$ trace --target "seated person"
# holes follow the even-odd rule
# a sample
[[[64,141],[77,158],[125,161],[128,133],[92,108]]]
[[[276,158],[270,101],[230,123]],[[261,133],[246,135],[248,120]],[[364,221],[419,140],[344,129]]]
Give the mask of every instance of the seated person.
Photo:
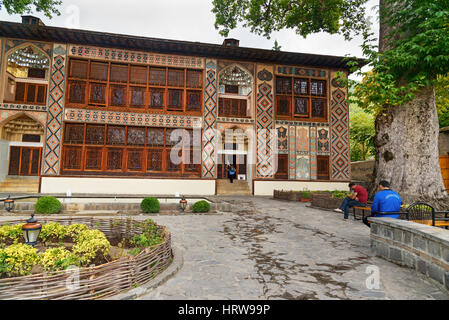
[[[400,196],[396,192],[391,189],[389,182],[385,181],[381,181],[379,184],[379,192],[375,195],[371,209],[371,217],[386,217],[391,218],[398,219],[400,214],[401,206],[402,201]],[[370,217],[364,217],[363,221],[367,226],[371,226],[367,219]],[[393,213],[391,214],[384,214],[386,213]]]
[[[368,194],[366,189],[361,186],[354,183],[349,183],[349,187],[352,192],[352,193],[347,195],[347,196],[341,205],[340,208],[334,210],[340,213],[344,212],[344,217],[345,221],[347,221],[349,217],[349,209],[353,207],[361,206],[365,207],[368,199]]]

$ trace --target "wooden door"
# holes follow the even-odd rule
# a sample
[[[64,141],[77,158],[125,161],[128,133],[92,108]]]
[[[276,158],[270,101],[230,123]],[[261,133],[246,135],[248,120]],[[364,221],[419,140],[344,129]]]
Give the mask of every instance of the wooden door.
[[[442,172],[442,175],[445,187],[449,194],[449,156],[440,156],[440,164]]]
[[[247,155],[231,155],[233,154],[228,155],[222,154],[222,160],[220,164],[218,164],[218,179],[226,179],[228,178],[228,174],[226,169],[228,164],[229,165],[233,165],[236,170],[236,177],[237,179],[239,174],[243,174],[246,175],[247,173]]]
[[[41,156],[42,148],[37,147],[16,147],[12,146],[10,149],[9,172],[9,175],[30,176],[38,176],[40,172]]]

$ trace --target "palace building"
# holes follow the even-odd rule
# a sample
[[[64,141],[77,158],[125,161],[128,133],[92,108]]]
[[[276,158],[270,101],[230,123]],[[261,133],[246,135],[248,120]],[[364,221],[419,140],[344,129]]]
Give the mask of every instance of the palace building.
[[[226,39],[222,45],[129,36],[45,26],[38,18],[24,15],[22,23],[0,22],[0,192],[8,192],[12,182],[24,178],[41,193],[65,193],[68,189],[73,193],[215,195],[230,187],[227,181],[227,165],[235,165],[238,180],[234,191],[244,194],[271,195],[275,189],[292,190],[325,190],[346,189],[351,177],[350,165],[349,116],[346,88],[337,81],[337,72],[350,73],[345,58],[340,57],[286,52],[240,47],[237,39]],[[173,161],[173,154],[177,154],[182,161]]]

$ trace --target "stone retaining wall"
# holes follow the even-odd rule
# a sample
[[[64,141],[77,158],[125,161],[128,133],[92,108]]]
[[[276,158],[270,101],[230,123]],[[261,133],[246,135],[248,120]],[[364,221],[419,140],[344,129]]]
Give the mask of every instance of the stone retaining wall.
[[[388,218],[370,218],[371,223],[371,248],[376,255],[399,265],[413,269],[437,281],[449,290],[449,231],[444,229],[424,225],[407,221]]]

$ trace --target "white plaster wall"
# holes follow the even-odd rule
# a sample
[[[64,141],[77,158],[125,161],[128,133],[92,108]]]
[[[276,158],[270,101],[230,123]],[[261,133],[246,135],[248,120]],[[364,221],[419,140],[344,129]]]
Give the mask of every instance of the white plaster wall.
[[[0,181],[4,179],[8,174],[9,166],[9,143],[11,142],[4,140],[0,140]]]
[[[295,191],[302,191],[306,189],[310,191],[314,191],[327,190],[331,191],[338,190],[347,190],[349,182],[340,183],[338,182],[323,182],[309,181],[305,182],[299,181],[254,181],[254,195],[263,196],[272,196],[274,190]]]
[[[131,194],[154,195],[174,195],[178,192],[182,195],[215,195],[215,180],[182,180],[160,179],[138,179],[116,178],[84,178],[42,177],[41,188],[41,193],[65,193],[70,189],[73,195],[75,193],[90,194]]]

